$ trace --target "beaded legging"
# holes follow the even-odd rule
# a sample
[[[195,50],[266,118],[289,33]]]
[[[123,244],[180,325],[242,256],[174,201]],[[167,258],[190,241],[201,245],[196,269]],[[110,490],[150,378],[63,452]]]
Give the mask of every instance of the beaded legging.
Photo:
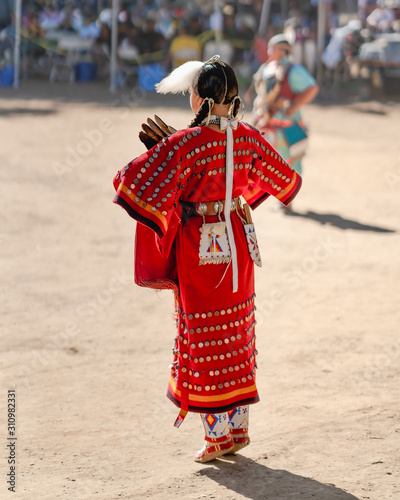
[[[239,406],[232,410],[227,412],[214,414],[210,413],[202,413],[200,414],[206,434],[206,438],[211,438],[213,439],[222,437],[228,435],[231,430],[242,429],[247,429],[249,425],[249,405],[245,406]]]

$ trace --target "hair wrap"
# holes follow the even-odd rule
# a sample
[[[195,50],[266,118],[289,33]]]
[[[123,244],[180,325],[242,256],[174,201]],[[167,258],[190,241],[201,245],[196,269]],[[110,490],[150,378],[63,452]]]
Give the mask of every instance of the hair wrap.
[[[239,121],[243,118],[245,110],[245,108],[242,99],[237,94],[232,100],[229,108],[227,116],[231,119],[235,117],[237,113],[235,110],[236,102],[239,102],[237,111],[239,111],[240,106],[242,106],[242,115],[239,119]]]
[[[215,103],[214,99],[207,97],[206,97],[203,102],[207,102],[208,106],[207,122],[206,123],[207,127],[209,124],[210,118],[212,109]]]

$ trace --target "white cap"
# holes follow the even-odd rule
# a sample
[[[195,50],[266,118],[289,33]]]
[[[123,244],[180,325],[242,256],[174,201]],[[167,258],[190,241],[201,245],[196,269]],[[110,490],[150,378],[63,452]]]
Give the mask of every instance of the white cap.
[[[291,44],[288,37],[284,34],[278,34],[270,38],[268,45],[270,47],[271,47],[278,44],[283,43],[288,45],[290,49],[291,45]]]

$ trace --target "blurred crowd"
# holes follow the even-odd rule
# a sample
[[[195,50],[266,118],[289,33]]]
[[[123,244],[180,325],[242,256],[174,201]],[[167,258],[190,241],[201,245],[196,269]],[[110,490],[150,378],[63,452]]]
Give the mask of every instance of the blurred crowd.
[[[238,71],[239,77],[249,78],[262,62],[266,61],[268,40],[277,33],[284,31],[293,43],[293,57],[296,62],[304,64],[312,74],[316,74],[317,54],[317,22],[318,0],[273,0],[270,5],[268,27],[259,36],[259,26],[264,0],[139,0],[135,1],[121,0],[118,16],[118,56],[121,64],[140,64],[144,62],[160,62],[169,70],[191,59],[207,59],[217,52]],[[91,41],[92,46],[91,57],[100,67],[104,67],[106,75],[110,56],[112,15],[111,0],[23,0],[22,32],[23,36],[22,53],[32,58],[44,56],[63,35]],[[399,32],[400,0],[324,0],[326,5],[326,37],[325,44],[329,53],[325,58],[328,67],[344,57],[349,47],[349,34],[351,51],[357,51],[363,41],[362,30],[366,28],[372,33]],[[9,54],[13,44],[14,0],[0,0],[0,61]],[[347,26],[341,19],[347,10],[351,22]],[[355,7],[352,12],[348,12],[348,5]],[[221,7],[216,10],[216,3]]]
[[[139,0],[134,2],[121,0],[118,18],[118,44],[120,57],[127,60],[133,60],[139,56],[152,55],[148,59],[163,61],[170,67],[178,65],[185,60],[202,57],[205,44],[216,36],[228,40],[232,48],[227,55],[233,63],[246,59],[252,47],[254,36],[258,28],[257,22],[262,8],[262,0],[251,2],[235,2],[235,6],[225,4],[219,14],[214,12],[215,0],[195,0],[189,1],[177,0]],[[109,54],[111,42],[111,29],[112,19],[111,0],[23,0],[23,18],[22,23],[24,39],[36,42],[40,40],[53,40],[55,31],[61,34],[76,34],[79,38],[93,40],[93,45],[101,46],[105,55]],[[0,28],[3,32],[2,40],[6,43],[13,30],[13,0],[0,0]]]

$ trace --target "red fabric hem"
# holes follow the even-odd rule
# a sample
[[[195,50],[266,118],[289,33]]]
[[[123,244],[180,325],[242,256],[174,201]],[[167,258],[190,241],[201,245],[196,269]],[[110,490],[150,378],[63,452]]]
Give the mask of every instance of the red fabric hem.
[[[191,405],[188,405],[188,411],[196,413],[222,413],[233,409],[239,406],[243,406],[257,403],[261,400],[258,395],[253,397],[245,399],[240,400],[225,406],[205,407],[199,407]],[[179,408],[181,408],[181,402],[173,396],[173,395],[168,389],[167,393],[167,397]]]
[[[146,217],[133,208],[133,206],[129,203],[122,197],[123,193],[122,192],[114,197],[113,202],[118,205],[125,209],[129,216],[130,216],[138,222],[139,222],[155,231],[157,235],[161,238],[163,237],[163,232],[159,225],[154,221],[150,218]]]
[[[255,209],[271,195],[268,193],[263,192],[261,196],[257,199],[249,204],[253,211]]]
[[[280,200],[285,206],[289,205],[289,204],[296,196],[300,189],[302,185],[302,178],[298,173],[297,181],[296,183],[290,192],[288,193],[288,197]]]

